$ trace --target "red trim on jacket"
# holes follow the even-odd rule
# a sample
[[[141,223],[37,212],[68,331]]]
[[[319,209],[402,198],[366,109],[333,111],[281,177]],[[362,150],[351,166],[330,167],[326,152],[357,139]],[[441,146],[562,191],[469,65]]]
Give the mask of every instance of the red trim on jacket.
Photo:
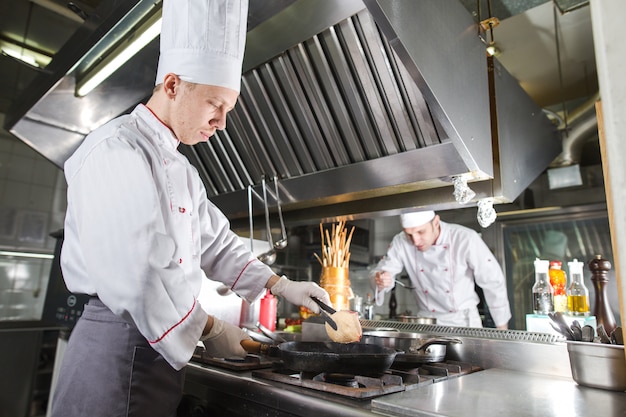
[[[159,342],[167,336],[173,329],[179,325],[189,317],[191,313],[194,309],[197,301],[194,296],[194,302],[191,308],[185,316],[178,322],[170,328],[160,337],[155,340],[151,341],[149,341],[150,344],[154,344]]]
[[[238,281],[240,279],[244,272],[251,263],[255,261],[255,259],[252,259],[246,264],[239,274],[231,287],[231,289],[233,289]]]

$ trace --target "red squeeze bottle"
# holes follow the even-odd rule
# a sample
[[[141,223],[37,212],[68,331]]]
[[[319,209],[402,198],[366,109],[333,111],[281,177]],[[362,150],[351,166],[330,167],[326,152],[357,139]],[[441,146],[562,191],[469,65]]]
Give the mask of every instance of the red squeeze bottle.
[[[272,332],[276,330],[277,304],[277,300],[271,293],[269,289],[268,289],[265,296],[260,300],[260,305],[259,322],[268,329]]]

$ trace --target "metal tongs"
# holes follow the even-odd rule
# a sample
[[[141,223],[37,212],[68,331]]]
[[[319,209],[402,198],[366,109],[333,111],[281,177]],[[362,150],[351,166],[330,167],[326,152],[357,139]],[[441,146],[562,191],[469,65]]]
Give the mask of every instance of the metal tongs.
[[[561,334],[568,340],[576,341],[576,337],[573,329],[569,326],[560,312],[551,313],[551,312],[547,314],[554,323],[550,323],[553,328],[554,329]]]
[[[588,342],[594,342],[594,332],[593,327],[589,325],[581,326],[578,321],[574,321],[571,326],[569,326],[560,312],[556,312],[547,314],[554,321],[549,323],[552,327],[552,328],[564,336],[566,340]]]
[[[311,299],[320,307],[321,311],[321,315],[324,320],[328,323],[333,330],[337,331],[337,325],[335,321],[329,316],[333,314],[337,311],[331,307],[315,297],[311,296]]]

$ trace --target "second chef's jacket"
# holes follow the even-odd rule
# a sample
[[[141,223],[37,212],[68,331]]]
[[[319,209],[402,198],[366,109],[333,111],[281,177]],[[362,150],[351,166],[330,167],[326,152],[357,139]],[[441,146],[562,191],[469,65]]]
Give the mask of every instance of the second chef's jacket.
[[[394,276],[405,270],[410,279],[419,309],[419,314],[437,318],[439,324],[447,325],[446,316],[452,320],[456,317],[460,317],[464,311],[475,309],[480,300],[475,291],[475,283],[482,288],[489,310],[496,325],[506,324],[510,320],[511,315],[505,279],[499,264],[480,236],[474,231],[463,226],[440,221],[441,231],[437,241],[426,252],[420,252],[402,231],[395,235],[386,254],[370,274],[374,289],[373,277],[377,271],[386,271]],[[382,305],[385,293],[389,292],[392,288],[386,288],[381,291],[375,290],[376,305]]]

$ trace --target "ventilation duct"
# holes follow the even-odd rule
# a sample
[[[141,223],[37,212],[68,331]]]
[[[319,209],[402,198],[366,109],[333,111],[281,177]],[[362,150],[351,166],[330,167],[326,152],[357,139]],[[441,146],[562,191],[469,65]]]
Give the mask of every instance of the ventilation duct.
[[[241,97],[224,130],[206,144],[180,148],[199,171],[211,200],[227,214],[235,227],[247,225],[246,187],[251,184],[259,192],[262,179],[278,177],[285,220],[293,223],[344,216],[353,218],[396,213],[407,207],[428,207],[439,210],[459,207],[453,196],[453,178],[463,175],[477,195],[473,202],[488,197],[499,203],[512,202],[560,152],[561,144],[552,124],[496,59],[488,63],[475,21],[458,0],[369,0],[281,1],[250,2],[249,20],[263,14],[263,20],[249,23]],[[158,54],[158,40],[152,42],[115,74],[84,98],[74,97],[76,72],[109,37],[115,37],[136,13],[156,5],[150,1],[105,2],[52,63],[53,74],[44,74],[7,118],[7,129],[60,167],[90,131],[148,98],[153,86]]]

